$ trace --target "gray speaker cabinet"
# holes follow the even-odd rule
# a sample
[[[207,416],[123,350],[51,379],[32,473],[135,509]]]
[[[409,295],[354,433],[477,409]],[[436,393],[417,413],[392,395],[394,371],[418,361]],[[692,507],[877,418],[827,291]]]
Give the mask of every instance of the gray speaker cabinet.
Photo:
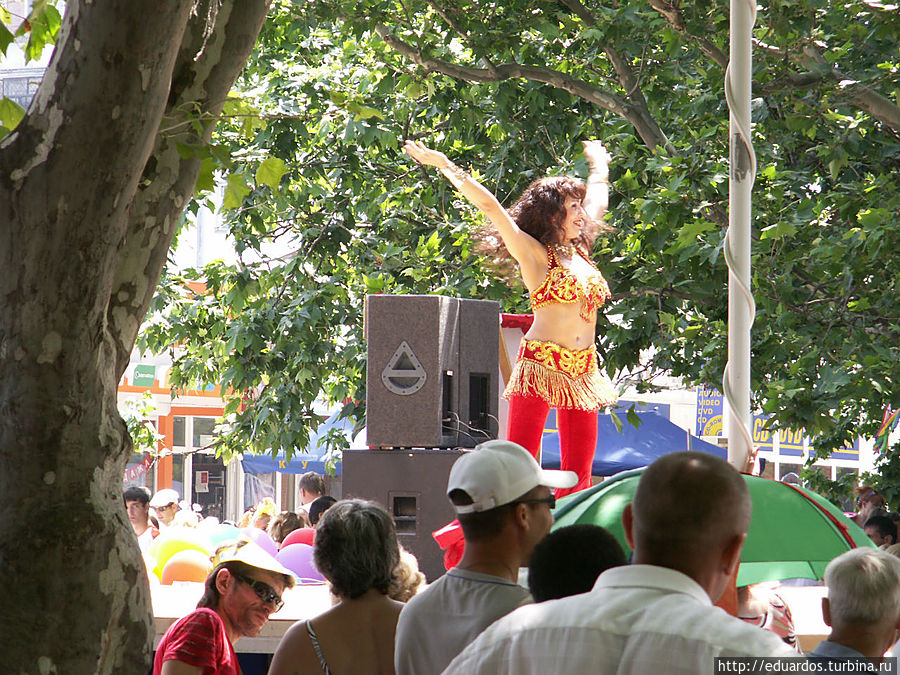
[[[343,451],[342,469],[343,497],[368,499],[382,504],[392,515],[401,545],[416,556],[420,569],[430,582],[444,574],[443,553],[431,534],[454,519],[455,515],[445,493],[451,465],[465,450],[432,449],[428,450],[352,450]]]
[[[446,448],[471,447],[498,435],[499,304],[493,301],[469,300],[433,295],[368,295],[366,299],[367,379],[367,446],[379,448]]]

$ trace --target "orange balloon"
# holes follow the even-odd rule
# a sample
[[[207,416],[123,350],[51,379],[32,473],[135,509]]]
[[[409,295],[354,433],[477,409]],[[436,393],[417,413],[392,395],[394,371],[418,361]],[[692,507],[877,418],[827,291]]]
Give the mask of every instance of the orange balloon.
[[[161,576],[162,584],[169,585],[176,581],[187,581],[204,583],[211,569],[211,563],[209,555],[197,550],[189,549],[174,553],[166,563]]]

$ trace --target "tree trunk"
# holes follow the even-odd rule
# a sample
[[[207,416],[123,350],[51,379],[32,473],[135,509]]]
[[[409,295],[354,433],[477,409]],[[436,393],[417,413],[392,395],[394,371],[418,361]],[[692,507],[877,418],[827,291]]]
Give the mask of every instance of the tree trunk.
[[[206,144],[213,123],[160,137],[159,127],[176,125],[199,111],[204,118],[214,118],[251,49],[267,12],[268,0],[190,2],[69,2],[56,49],[30,110],[14,133],[0,144],[0,406],[0,614],[0,673],[147,673],[153,637],[147,578],[137,543],[122,504],[122,478],[131,443],[116,407],[116,389],[165,261],[175,225],[195,183],[200,162],[180,159],[174,143]]]

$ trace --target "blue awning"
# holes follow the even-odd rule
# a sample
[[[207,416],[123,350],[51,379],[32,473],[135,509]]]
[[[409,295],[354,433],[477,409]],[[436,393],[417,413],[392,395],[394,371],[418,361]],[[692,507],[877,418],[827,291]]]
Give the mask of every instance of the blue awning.
[[[673,452],[690,450],[706,452],[727,459],[726,449],[697,438],[655,412],[636,412],[641,421],[638,429],[628,422],[624,414],[617,415],[623,426],[620,433],[609,414],[598,415],[598,439],[591,473],[596,476],[611,476],[620,472],[647,466],[660,456]],[[542,467],[549,469],[560,469],[559,435],[557,429],[555,409],[550,411],[542,439]]]
[[[246,473],[263,474],[277,472],[291,474],[299,474],[311,471],[322,474],[326,473],[325,455],[327,450],[325,438],[331,430],[337,430],[344,434],[347,439],[351,439],[353,425],[352,420],[346,418],[338,419],[338,413],[334,413],[318,427],[315,433],[310,437],[308,447],[305,451],[295,453],[288,461],[284,453],[262,455],[244,454],[241,459],[243,469]],[[342,475],[342,466],[340,460],[335,465],[335,475]]]

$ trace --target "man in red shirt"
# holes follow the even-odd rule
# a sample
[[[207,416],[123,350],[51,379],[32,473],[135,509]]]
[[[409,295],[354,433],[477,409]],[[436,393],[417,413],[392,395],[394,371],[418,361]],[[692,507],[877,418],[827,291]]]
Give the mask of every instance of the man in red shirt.
[[[255,543],[244,541],[221,553],[218,562],[206,580],[205,591],[195,611],[173,623],[166,632],[157,648],[154,660],[153,675],[240,675],[240,669],[233,645],[242,636],[256,636],[267,622],[270,614],[279,610],[283,606],[282,594],[286,588],[294,587],[294,575]]]

